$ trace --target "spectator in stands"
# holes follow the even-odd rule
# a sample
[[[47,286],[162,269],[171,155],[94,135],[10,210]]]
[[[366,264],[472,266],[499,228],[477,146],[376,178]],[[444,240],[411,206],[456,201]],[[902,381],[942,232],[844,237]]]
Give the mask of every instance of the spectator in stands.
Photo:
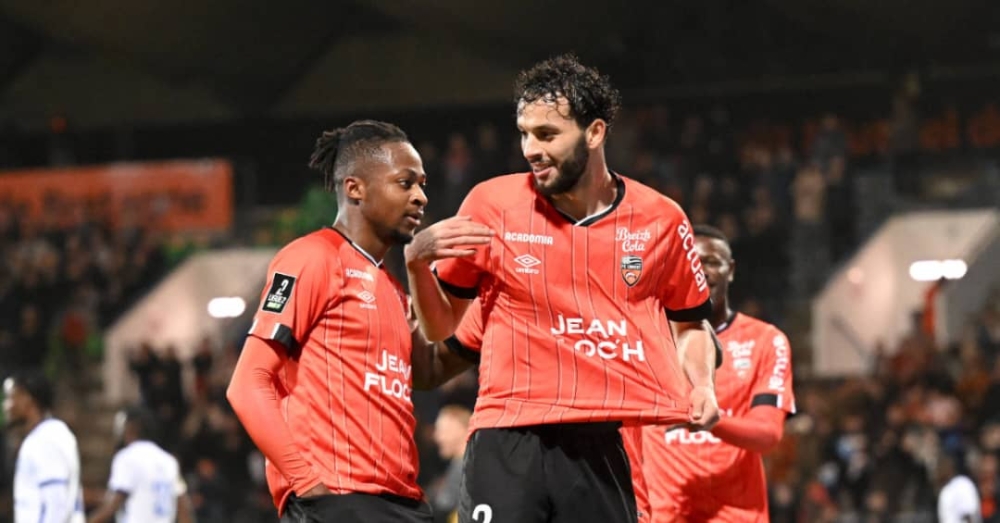
[[[462,478],[463,461],[468,433],[468,428],[471,412],[467,407],[456,405],[446,405],[439,411],[434,430],[434,440],[440,454],[449,464],[443,478],[430,489],[429,495],[437,523],[451,523],[457,521],[457,511]]]

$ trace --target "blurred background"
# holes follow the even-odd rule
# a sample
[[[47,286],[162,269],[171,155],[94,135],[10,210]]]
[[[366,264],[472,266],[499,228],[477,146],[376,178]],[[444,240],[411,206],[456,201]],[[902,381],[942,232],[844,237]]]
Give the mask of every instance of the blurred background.
[[[88,507],[101,500],[113,452],[112,417],[118,406],[142,401],[165,423],[164,445],[180,458],[201,522],[275,521],[259,455],[227,405],[223,394],[262,288],[267,261],[286,241],[334,221],[336,204],[306,164],[319,133],[362,117],[392,121],[405,129],[423,157],[429,177],[430,221],[452,215],[470,186],[492,175],[525,170],[513,124],[512,83],[517,71],[550,56],[571,50],[612,77],[626,103],[608,143],[609,166],[680,201],[694,223],[713,223],[730,236],[739,268],[733,294],[739,310],[777,324],[792,340],[798,409],[779,449],[767,457],[773,522],[934,521],[936,465],[946,456],[960,457],[979,489],[985,521],[1000,521],[1000,214],[1000,3],[987,1],[787,0],[672,2],[376,0],[186,2],[103,0],[97,2],[0,0],[0,370],[43,368],[58,384],[58,409],[80,438]],[[475,403],[476,375],[469,373],[434,392],[415,395],[423,484],[432,500],[448,501],[448,468],[462,452],[467,409]],[[0,522],[9,521],[12,459],[19,442],[7,434],[0,460]]]

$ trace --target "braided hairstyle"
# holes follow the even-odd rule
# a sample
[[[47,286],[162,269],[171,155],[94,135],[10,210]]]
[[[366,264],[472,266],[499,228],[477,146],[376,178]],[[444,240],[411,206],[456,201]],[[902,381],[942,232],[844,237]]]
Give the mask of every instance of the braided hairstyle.
[[[378,158],[386,154],[382,147],[386,143],[410,142],[406,133],[395,124],[372,120],[358,120],[345,127],[323,132],[317,141],[308,166],[322,173],[326,190],[339,192],[345,178],[352,175],[355,161],[365,158]]]

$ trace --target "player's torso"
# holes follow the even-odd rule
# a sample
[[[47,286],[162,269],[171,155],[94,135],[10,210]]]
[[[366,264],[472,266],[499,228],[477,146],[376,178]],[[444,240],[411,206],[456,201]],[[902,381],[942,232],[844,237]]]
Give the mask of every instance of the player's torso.
[[[492,308],[484,331],[480,397],[501,398],[508,394],[523,399],[593,411],[638,410],[654,398],[635,393],[642,388],[656,387],[661,401],[670,402],[681,394],[671,384],[680,377],[670,341],[669,327],[659,293],[667,269],[666,248],[669,241],[677,241],[650,210],[642,210],[626,195],[622,202],[587,225],[576,225],[543,203],[529,201],[505,210],[493,226],[498,233],[490,249],[490,276],[480,293]],[[552,422],[561,417],[554,411]]]
[[[176,517],[177,486],[180,479],[177,462],[167,453],[152,443],[146,442],[136,442],[120,451],[134,479],[134,490],[129,495],[117,518],[118,523],[172,523]]]
[[[49,419],[44,421],[24,438],[15,463],[14,490],[15,513],[19,504],[32,499],[42,483],[53,482],[66,490],[65,498],[74,505],[68,523],[82,523],[84,519],[80,481],[80,465],[77,440],[68,427],[61,420]]]
[[[289,389],[297,389],[286,402],[306,423],[295,427],[295,435],[316,467],[324,469],[327,477],[336,478],[344,491],[382,492],[387,490],[400,495],[416,496],[416,450],[413,435],[415,424],[412,405],[411,330],[407,319],[409,304],[403,289],[386,271],[349,243],[343,242],[337,253],[341,268],[339,280],[331,284],[332,300],[311,330],[299,356],[290,363],[286,377]]]
[[[708,510],[719,504],[727,505],[733,513],[750,510],[749,514],[727,519],[723,514],[711,521],[756,521],[748,518],[766,507],[766,485],[762,460],[759,454],[728,444],[706,431],[693,432],[661,426],[651,426],[644,429],[644,467],[650,480],[650,490],[655,510]],[[761,369],[762,338],[767,335],[766,324],[738,316],[739,320],[717,334],[723,348],[723,361],[716,373],[716,392],[722,416],[743,416],[752,408],[755,381]]]

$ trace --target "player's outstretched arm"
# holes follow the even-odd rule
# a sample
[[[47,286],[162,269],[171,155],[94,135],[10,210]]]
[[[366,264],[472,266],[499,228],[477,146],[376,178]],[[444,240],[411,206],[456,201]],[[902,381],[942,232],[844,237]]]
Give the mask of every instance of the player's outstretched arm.
[[[755,452],[763,454],[770,452],[782,440],[786,412],[778,408],[766,405],[762,405],[752,408],[745,416],[735,417],[723,417],[712,430],[712,434],[727,443]]]
[[[471,300],[456,297],[444,289],[431,269],[431,262],[447,258],[467,258],[476,255],[476,248],[489,244],[493,235],[492,230],[465,217],[453,217],[439,222],[418,233],[406,248],[405,255],[409,284],[421,330],[429,341],[443,341],[455,331]]]
[[[715,392],[716,350],[711,328],[706,321],[688,322],[670,322],[675,337],[679,360],[685,374],[693,387],[689,398],[692,406],[691,419],[692,428],[708,430],[719,420],[719,410]]]
[[[113,521],[116,513],[123,507],[128,495],[120,491],[113,491],[109,490],[106,494],[102,504],[87,520],[88,523],[103,523]]]
[[[309,463],[303,458],[293,444],[291,431],[281,411],[277,383],[277,375],[284,363],[283,356],[285,349],[275,341],[266,341],[254,336],[248,336],[227,390],[227,398],[247,432],[262,453],[292,485],[294,493],[305,498],[314,489],[323,489],[319,476]]]

